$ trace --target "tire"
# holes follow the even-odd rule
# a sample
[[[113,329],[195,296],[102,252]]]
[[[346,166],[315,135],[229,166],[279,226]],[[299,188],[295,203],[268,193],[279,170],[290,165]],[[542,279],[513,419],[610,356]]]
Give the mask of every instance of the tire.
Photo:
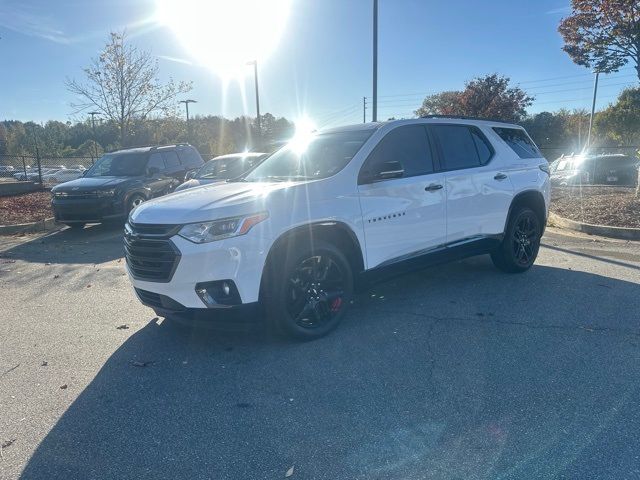
[[[141,204],[146,200],[144,196],[139,194],[134,194],[128,199],[127,204],[127,214],[128,214],[134,209]]]
[[[503,241],[499,247],[491,253],[491,258],[495,266],[502,271],[509,273],[520,273],[528,270],[536,260],[539,249],[542,232],[541,221],[534,211],[527,207],[521,207],[513,211],[510,217]]]
[[[312,248],[311,243],[299,244],[292,249],[286,249],[286,255],[281,255],[275,258],[267,272],[267,281],[264,295],[267,318],[272,331],[277,334],[301,340],[310,340],[322,337],[338,326],[344,316],[353,296],[353,272],[348,260],[334,245],[320,241],[315,241]]]
[[[86,224],[84,223],[67,223],[66,225],[72,229],[75,230],[79,230],[83,229]]]

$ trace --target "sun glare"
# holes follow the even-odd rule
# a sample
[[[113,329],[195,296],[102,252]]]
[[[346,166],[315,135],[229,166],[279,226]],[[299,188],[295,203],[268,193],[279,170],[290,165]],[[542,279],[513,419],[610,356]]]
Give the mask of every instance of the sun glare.
[[[313,122],[307,117],[303,117],[295,121],[295,133],[289,144],[289,147],[298,154],[303,153],[315,135],[316,128]]]
[[[197,62],[207,67],[226,80],[241,78],[251,72],[246,63],[255,60],[260,62],[267,58],[277,45],[286,24],[291,6],[291,0],[156,0],[156,20],[161,24],[168,26],[191,57]]]

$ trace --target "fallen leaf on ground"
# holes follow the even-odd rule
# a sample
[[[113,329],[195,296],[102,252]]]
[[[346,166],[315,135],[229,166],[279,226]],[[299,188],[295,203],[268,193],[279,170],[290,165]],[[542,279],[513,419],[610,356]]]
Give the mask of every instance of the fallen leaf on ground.
[[[57,275],[57,274],[53,276],[53,279],[57,279],[61,276],[59,275]]]
[[[60,385],[60,389],[67,389],[68,385],[67,384],[65,384],[61,386]]]
[[[123,330],[124,329],[128,329],[129,327],[128,325],[125,324],[121,325],[115,328]]]
[[[90,284],[89,283],[86,287],[87,288],[89,288],[93,285]]]
[[[291,477],[294,473],[294,466],[291,466],[287,471],[285,475],[285,478]]]
[[[15,438],[8,440],[2,443],[1,448],[4,449],[5,449],[12,445],[16,440]]]
[[[48,362],[46,361],[42,361],[41,366],[47,366],[48,364]]]

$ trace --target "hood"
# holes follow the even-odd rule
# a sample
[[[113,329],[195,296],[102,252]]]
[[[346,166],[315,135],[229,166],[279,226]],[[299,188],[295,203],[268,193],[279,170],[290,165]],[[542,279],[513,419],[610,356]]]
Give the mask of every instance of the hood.
[[[55,187],[52,189],[53,191],[84,190],[93,190],[103,188],[115,187],[119,185],[136,179],[136,177],[83,177],[70,181]]]
[[[146,202],[141,205],[132,212],[131,218],[134,223],[163,224],[180,224],[214,220],[231,216],[253,213],[267,209],[267,203],[272,195],[286,191],[307,182],[290,183],[286,182],[267,183],[239,182],[227,182],[207,185],[178,192]]]
[[[199,186],[212,184],[216,183],[217,184],[225,183],[225,180],[211,179],[192,179],[183,183],[177,187],[175,191],[177,192],[191,188]]]

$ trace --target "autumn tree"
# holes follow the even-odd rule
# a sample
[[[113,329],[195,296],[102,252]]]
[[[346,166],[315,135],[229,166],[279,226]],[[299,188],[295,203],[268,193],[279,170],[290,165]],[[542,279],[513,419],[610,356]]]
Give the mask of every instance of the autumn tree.
[[[478,77],[466,83],[464,91],[448,91],[426,97],[421,107],[415,111],[416,115],[421,116],[432,114],[465,116],[498,119],[513,122],[517,122],[526,115],[526,108],[532,104],[533,99],[518,87],[509,85],[510,78],[496,74],[492,74],[484,77]]]
[[[628,63],[633,63],[640,80],[640,3],[636,0],[572,0],[572,12],[569,17],[562,19],[558,29],[564,40],[565,44],[563,50],[568,53],[576,64],[591,68],[599,72],[606,73],[615,72]]]
[[[144,120],[153,113],[161,114],[173,114],[177,107],[176,96],[191,89],[191,83],[169,81],[163,84],[158,78],[158,64],[150,52],[140,50],[127,42],[126,33],[110,33],[109,41],[101,52],[84,71],[86,78],[84,82],[68,79],[67,88],[80,99],[78,103],[73,103],[76,113],[90,109],[98,111],[107,119],[118,126],[121,147],[127,145],[131,128],[135,123]]]
[[[620,146],[637,145],[640,140],[640,88],[626,88],[619,96],[616,102],[597,114],[595,121],[596,130],[599,137],[610,141],[606,143],[614,143]]]

